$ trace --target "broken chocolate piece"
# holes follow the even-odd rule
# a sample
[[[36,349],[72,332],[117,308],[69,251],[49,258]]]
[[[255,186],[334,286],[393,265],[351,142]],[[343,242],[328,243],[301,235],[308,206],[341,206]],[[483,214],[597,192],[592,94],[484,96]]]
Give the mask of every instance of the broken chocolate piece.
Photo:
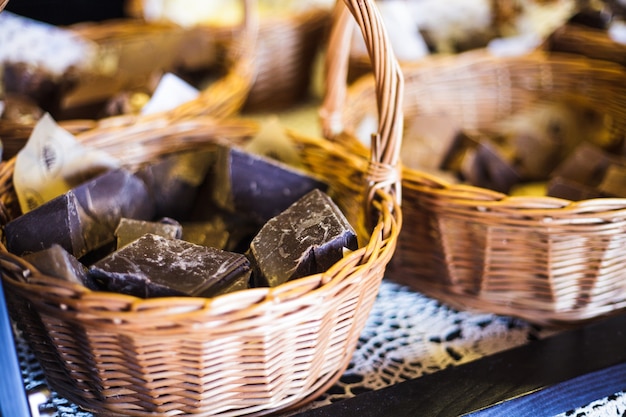
[[[246,217],[260,224],[264,223],[284,210],[297,200],[315,188],[326,192],[327,185],[310,175],[287,165],[263,156],[253,154],[234,147],[221,146],[218,152],[215,170],[210,187],[214,201],[222,208]]]
[[[86,267],[77,259],[60,245],[54,244],[51,247],[44,250],[24,255],[24,259],[30,263],[41,272],[46,275],[62,279],[66,281],[85,286],[93,290],[97,289],[95,283],[88,277]]]
[[[152,202],[149,198],[144,183],[127,171],[119,169],[107,172],[28,212],[7,223],[5,230],[8,250],[18,255],[45,249],[56,243],[78,258],[115,240],[114,231],[122,217],[141,219],[149,219],[153,217]]]
[[[9,222],[5,227],[6,243],[8,251],[19,256],[49,248],[56,243],[62,246],[66,250],[78,257],[88,251],[82,230],[78,207],[78,203],[74,193],[68,192]]]
[[[455,172],[461,179],[475,186],[486,188],[508,194],[512,187],[521,181],[521,177],[513,165],[513,157],[502,146],[497,146],[493,140],[487,136],[478,134],[470,134],[466,132],[459,132],[442,162],[441,168]]]
[[[618,158],[607,153],[597,146],[587,143],[583,143],[576,148],[572,153],[553,170],[551,177],[562,177],[578,183],[593,187],[596,187],[602,180],[609,165],[618,163]]]
[[[178,239],[170,239],[152,234],[146,234],[140,238],[92,265],[89,269],[89,273],[105,290],[123,293],[145,298],[167,296],[187,296],[210,297],[236,290],[248,288],[251,272],[249,260],[243,255],[194,244]]]
[[[221,217],[215,217],[215,219],[211,221],[187,222],[182,224],[182,239],[191,243],[221,249],[226,249],[229,239],[229,232],[225,223]]]
[[[147,233],[150,233],[173,239],[180,239],[182,236],[182,225],[175,220],[170,218],[165,218],[158,221],[150,221],[126,218],[122,218],[119,223],[115,231],[115,235],[117,239],[117,247],[118,249],[135,240]]]
[[[214,163],[215,155],[215,150],[204,150],[202,151],[184,152],[168,156],[158,162],[148,165],[138,171],[137,175],[144,180],[155,205],[155,218],[168,217],[182,220],[187,219],[193,206],[199,186],[203,183],[208,172]]]
[[[626,198],[626,166],[614,164],[608,167],[602,180],[598,187],[599,190],[603,195],[608,196],[622,198]]]
[[[315,190],[308,193],[277,216],[269,220],[253,239],[248,254],[252,261],[255,272],[254,280],[257,286],[276,286],[293,279],[325,271],[342,258],[346,248],[352,250],[357,249],[357,238],[353,229],[343,214],[328,195],[319,190]]]
[[[599,198],[603,196],[598,189],[560,176],[558,176],[553,178],[548,182],[546,194],[549,196],[554,197],[561,198],[573,201],[577,201],[594,198]]]

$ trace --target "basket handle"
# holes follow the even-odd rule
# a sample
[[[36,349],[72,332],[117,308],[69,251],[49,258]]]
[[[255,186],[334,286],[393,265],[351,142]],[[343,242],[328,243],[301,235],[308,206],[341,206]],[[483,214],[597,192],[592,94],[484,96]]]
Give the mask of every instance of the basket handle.
[[[360,27],[372,65],[376,88],[377,107],[379,118],[378,131],[371,135],[370,159],[366,175],[368,204],[373,200],[378,189],[382,189],[392,194],[399,204],[401,200],[401,172],[399,158],[403,129],[403,101],[404,81],[400,66],[395,56],[383,21],[374,0],[338,0],[333,13],[333,24],[330,35],[325,66],[326,77],[324,99],[319,112],[324,136],[330,140],[335,140],[343,130],[341,119],[341,109],[346,103],[348,58],[354,21]],[[350,12],[354,18],[350,19]]]

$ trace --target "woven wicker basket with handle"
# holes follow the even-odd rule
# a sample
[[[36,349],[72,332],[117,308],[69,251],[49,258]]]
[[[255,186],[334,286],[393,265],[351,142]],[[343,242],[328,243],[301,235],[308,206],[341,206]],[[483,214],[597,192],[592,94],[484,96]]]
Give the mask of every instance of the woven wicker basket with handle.
[[[148,22],[140,18],[115,19],[102,22],[88,22],[76,24],[66,29],[99,46],[98,70],[94,80],[90,80],[90,73],[86,73],[84,83],[88,85],[87,89],[104,90],[106,95],[130,89],[147,86],[151,74],[175,70],[179,66],[193,71],[197,65],[219,65],[225,68],[225,74],[207,85],[197,98],[181,106],[176,110],[179,115],[209,114],[215,117],[225,117],[240,111],[257,76],[256,52],[259,36],[259,17],[257,0],[240,0],[244,15],[239,25],[227,28],[205,27],[200,35],[192,28],[184,28],[169,22]],[[117,63],[117,70],[113,72],[107,69],[111,62]],[[224,58],[219,54],[219,49],[226,49]],[[198,63],[187,63],[188,59],[195,59]]]
[[[119,294],[92,291],[42,275],[22,259],[5,252],[0,255],[3,281],[12,314],[43,366],[47,381],[62,396],[101,416],[209,415],[232,416],[266,414],[307,402],[324,392],[345,371],[376,296],[386,267],[394,252],[401,225],[401,213],[398,201],[400,186],[397,166],[402,126],[401,108],[402,78],[372,0],[345,1],[361,26],[380,78],[377,88],[382,123],[372,147],[371,174],[354,186],[360,190],[357,197],[342,195],[343,183],[355,180],[349,173],[359,171],[360,158],[342,160],[329,186],[340,205],[360,208],[350,220],[361,234],[362,245],[323,273],[292,281],[271,289],[259,288],[241,291],[210,299],[191,297],[142,299]],[[161,128],[140,129],[137,124],[98,139],[92,136],[83,140],[123,156],[135,146],[151,148],[151,152],[134,153],[137,160],[127,160],[130,166],[151,161],[182,141],[181,127],[198,119],[179,120],[173,127],[167,119]],[[243,128],[229,119],[222,119],[207,142],[232,135],[218,127]],[[11,164],[2,165],[5,193],[11,193]],[[170,129],[171,137],[163,141],[161,129]],[[373,220],[367,228],[364,223],[366,216]]]
[[[626,259],[626,199],[604,198],[577,202],[549,197],[511,196],[479,187],[450,183],[442,178],[405,167],[403,171],[403,211],[405,220],[395,257],[388,271],[391,278],[462,309],[475,309],[520,317],[541,324],[573,324],[615,312],[626,307],[626,276],[623,266]],[[404,112],[406,121],[419,115],[446,114],[453,124],[469,130],[487,128],[516,112],[528,109],[541,100],[582,98],[611,121],[610,132],[616,138],[623,137],[626,127],[626,73],[623,67],[607,61],[591,60],[580,56],[539,51],[521,56],[494,57],[482,49],[451,56],[432,57],[421,62],[403,66],[405,81]],[[375,113],[367,102],[374,92],[374,79],[363,78],[328,102],[323,111],[330,138],[336,130],[357,131],[361,122]],[[359,141],[350,143],[351,152],[366,154]],[[330,73],[329,78],[343,79],[344,73]],[[330,85],[340,85],[331,79]]]
[[[207,116],[217,120],[237,114],[244,105],[256,76],[255,51],[258,34],[258,13],[256,1],[250,0],[242,0],[244,11],[244,20],[236,36],[231,33],[228,37],[230,55],[227,73],[204,88],[197,97],[170,110],[147,114],[138,114],[132,113],[95,119],[71,119],[57,121],[62,127],[74,134],[82,132],[87,135],[101,136],[132,125],[148,126],[153,125],[162,126],[166,120],[173,123],[180,120]],[[74,32],[80,36],[98,43],[105,50],[113,50],[107,54],[116,55],[115,61],[123,60],[125,55],[149,44],[152,36],[166,37],[174,32],[181,32],[182,29],[159,23],[149,23],[130,19],[83,24],[74,28]],[[26,117],[24,120],[15,121],[0,119],[0,135],[4,146],[3,159],[7,160],[14,156],[26,143],[36,122]],[[146,59],[148,68],[143,68],[144,72],[134,75],[128,74],[111,76],[115,78],[130,78],[119,81],[112,81],[117,87],[111,87],[106,80],[102,82],[110,87],[107,94],[114,94],[117,88],[130,88],[133,79],[141,79],[140,83],[146,83],[146,71],[160,72],[163,68],[155,66],[157,62],[153,59]],[[211,33],[212,42],[223,41],[225,34]],[[88,130],[94,130],[90,135],[84,132]],[[96,84],[101,81],[91,80]]]

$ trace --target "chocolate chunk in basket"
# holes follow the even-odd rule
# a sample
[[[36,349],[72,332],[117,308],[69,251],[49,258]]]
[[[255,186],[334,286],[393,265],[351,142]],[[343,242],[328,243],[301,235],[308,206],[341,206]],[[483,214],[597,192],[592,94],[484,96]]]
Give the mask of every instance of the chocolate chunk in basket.
[[[623,185],[626,178],[626,158],[622,156],[608,152],[596,145],[589,143],[582,143],[553,171],[549,184],[548,195],[573,200],[602,197],[626,197],[626,190]]]
[[[626,166],[622,165],[614,164],[608,167],[602,180],[598,187],[599,191],[604,194],[602,195],[622,198],[626,198]]]
[[[442,169],[448,169],[457,173],[461,179],[473,185],[490,189],[508,194],[510,189],[522,180],[514,166],[513,159],[504,147],[496,145],[492,139],[483,135],[472,135],[466,132],[460,132],[454,141],[442,164]]]
[[[264,156],[256,155],[233,146],[221,146],[218,151],[214,174],[209,186],[211,190],[212,196],[217,205],[226,210],[236,213],[260,224],[264,223],[284,210],[300,198],[314,189],[327,190],[327,185],[310,174]]]
[[[248,249],[251,241],[262,225],[255,220],[247,218],[247,213],[240,214],[223,209],[216,204],[211,194],[211,188],[210,183],[212,179],[209,173],[206,183],[203,186],[203,190],[199,192],[189,219],[183,222],[185,224],[196,224],[195,228],[203,225],[209,229],[214,229],[223,236],[211,237],[209,240],[216,238],[221,241],[225,240],[224,246],[220,246],[208,245],[234,252],[241,253],[245,253]],[[202,242],[192,242],[194,243],[203,244]],[[201,238],[199,235],[194,238]]]
[[[147,234],[92,265],[89,269],[89,275],[107,291],[118,292],[145,298],[168,296],[189,296],[210,297],[225,293],[248,288],[251,272],[250,263],[244,255],[190,243],[179,239],[171,239],[152,234]]]
[[[221,249],[226,249],[229,241],[230,233],[224,220],[220,217],[216,216],[213,220],[184,222],[182,225],[182,239],[191,243]]]
[[[154,214],[153,205],[143,181],[125,170],[117,169],[105,173],[87,182],[80,185],[7,223],[5,229],[7,248],[10,252],[20,255],[45,249],[57,243],[78,259],[89,252],[105,246],[115,240],[114,231],[122,217],[141,219],[152,219]]]
[[[117,239],[116,248],[121,248],[127,244],[132,242],[147,233],[150,233],[169,238],[178,239],[182,238],[182,225],[177,221],[171,218],[163,218],[158,221],[151,221],[126,218],[121,218],[119,223],[114,233]]]
[[[342,258],[346,249],[355,250],[358,246],[356,233],[341,211],[327,194],[317,189],[305,195],[281,213],[268,221],[254,238],[248,252],[254,268],[254,281],[256,286],[276,286],[290,280],[325,271]]]
[[[26,254],[23,258],[34,266],[38,270],[44,274],[78,284],[83,285],[91,289],[96,290],[97,286],[88,276],[85,266],[71,254],[58,244],[53,244],[51,247],[37,252]]]
[[[201,151],[183,152],[167,156],[160,160],[146,166],[139,170],[137,175],[144,180],[154,201],[156,218],[168,217],[180,220],[186,219],[190,214],[199,188],[213,164],[215,159],[215,150],[209,149]]]
[[[595,187],[589,186],[582,183],[559,176],[560,177],[555,177],[549,180],[547,186],[546,195],[574,201],[603,197],[602,193]]]

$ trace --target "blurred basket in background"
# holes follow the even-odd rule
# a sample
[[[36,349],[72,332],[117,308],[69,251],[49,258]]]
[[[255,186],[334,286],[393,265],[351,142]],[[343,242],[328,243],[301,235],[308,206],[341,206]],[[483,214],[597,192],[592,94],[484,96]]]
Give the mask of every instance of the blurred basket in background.
[[[623,267],[626,257],[626,198],[602,198],[577,202],[549,197],[512,196],[479,187],[451,183],[441,177],[404,167],[403,172],[403,211],[405,219],[397,250],[388,272],[391,278],[461,309],[475,309],[520,317],[536,323],[573,323],[612,313],[626,307],[626,274]],[[466,130],[487,129],[513,114],[532,108],[543,100],[583,100],[609,120],[608,132],[616,142],[622,141],[626,130],[626,73],[623,67],[613,63],[570,54],[535,52],[519,56],[493,56],[484,49],[448,56],[433,57],[402,67],[405,78],[405,125],[418,116],[437,115]],[[357,133],[362,123],[375,115],[369,102],[374,90],[374,80],[365,76],[345,91],[336,94],[337,99],[326,102],[323,113],[330,138],[339,129]],[[340,85],[334,79],[345,79],[342,73],[329,73],[330,85]],[[361,142],[350,142],[352,151],[364,155]],[[335,141],[346,142],[340,135]],[[412,139],[405,136],[404,143]]]
[[[315,60],[324,43],[330,22],[330,10],[326,1],[304,2],[290,0],[277,2],[273,1],[258,0],[259,18],[258,38],[253,52],[256,75],[245,105],[246,111],[264,111],[283,110],[306,99],[310,92]],[[143,16],[148,21],[177,22],[198,33],[220,31],[228,37],[232,37],[233,21],[238,21],[240,12],[237,2],[225,1],[216,1],[211,5],[207,2],[192,0],[183,3],[167,0],[136,0],[131,2],[132,13]],[[181,16],[180,9],[186,7],[196,12],[197,16],[190,15],[188,11]],[[166,14],[168,10],[172,11],[171,15]]]
[[[208,415],[234,416],[261,415],[305,403],[320,395],[340,377],[348,365],[377,294],[385,269],[395,250],[402,219],[399,201],[398,149],[401,143],[402,115],[398,105],[402,100],[402,75],[386,40],[384,30],[372,0],[345,1],[360,24],[373,56],[378,82],[376,97],[380,109],[381,126],[372,147],[372,166],[367,176],[360,175],[361,158],[343,155],[337,166],[332,164],[333,154],[312,170],[331,169],[335,173],[328,178],[329,192],[342,208],[359,206],[346,214],[358,233],[360,248],[350,253],[324,273],[309,276],[272,288],[255,288],[213,298],[183,297],[144,299],[118,294],[94,291],[42,275],[22,259],[5,252],[0,253],[3,280],[12,314],[45,369],[46,380],[60,395],[101,416]],[[227,118],[217,120],[197,117],[174,120],[163,119],[145,120],[122,127],[100,127],[77,134],[78,139],[118,156],[130,167],[154,161],[164,153],[175,152],[185,145],[198,149],[218,141],[246,137],[250,122]],[[13,219],[12,160],[0,165],[6,220]],[[345,188],[357,189],[356,194],[341,194]]]
[[[225,35],[222,30],[200,35],[172,24],[144,22],[138,19],[126,19],[76,24],[70,28],[69,33],[96,45],[96,56],[92,58],[93,62],[78,70],[70,67],[61,77],[61,83],[64,77],[70,78],[72,87],[60,95],[53,92],[58,103],[50,103],[50,108],[42,108],[57,118],[60,125],[74,134],[89,129],[129,125],[144,120],[168,119],[175,120],[206,115],[217,119],[234,115],[241,110],[247,98],[256,75],[255,52],[258,33],[258,15],[255,1],[245,0],[243,21],[236,34]],[[226,72],[207,83],[196,98],[179,105],[170,110],[144,114],[138,109],[115,112],[111,115],[103,114],[104,104],[120,93],[154,89],[149,84],[168,71],[184,68],[191,70],[196,67],[205,68],[209,66],[224,66]],[[5,148],[3,159],[9,159],[21,149],[30,135],[36,121],[36,116],[30,117],[19,117],[15,120],[0,118],[0,134]],[[32,87],[27,85],[5,93],[30,94],[37,95],[38,91],[30,91],[40,83],[36,81]],[[220,58],[219,47],[228,42],[229,56]],[[29,72],[28,65],[20,65],[11,70]],[[15,73],[17,79],[23,76],[26,84],[35,77]],[[5,112],[10,112],[13,102],[7,98]]]
[[[606,29],[601,29],[579,24],[570,23],[559,28],[548,38],[544,46],[546,50],[578,54],[594,59],[598,59],[617,63],[621,65],[626,65],[626,44],[620,43],[614,40]]]
[[[499,0],[450,0],[446,2],[435,0],[422,0],[403,2],[390,2],[380,1],[379,7],[384,20],[390,29],[392,42],[395,53],[402,65],[416,62],[433,54],[454,54],[476,49],[488,47],[492,42],[502,42],[524,44],[528,48],[535,48],[556,29],[560,27],[579,11],[583,3],[575,0],[525,0],[521,1]],[[348,79],[351,83],[372,69],[360,39],[354,36],[349,54],[349,68]]]

